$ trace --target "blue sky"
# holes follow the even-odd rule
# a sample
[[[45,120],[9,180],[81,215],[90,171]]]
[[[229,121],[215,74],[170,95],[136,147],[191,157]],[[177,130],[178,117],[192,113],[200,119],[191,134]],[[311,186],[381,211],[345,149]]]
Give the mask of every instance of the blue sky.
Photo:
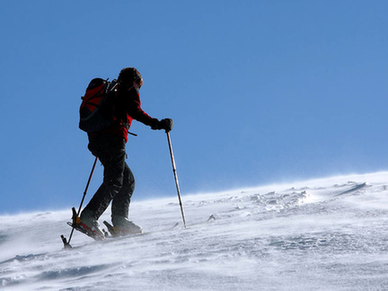
[[[87,84],[94,77],[115,78],[123,67],[134,66],[143,74],[145,84],[140,91],[143,109],[150,115],[159,119],[169,117],[175,121],[171,135],[183,199],[185,195],[341,174],[373,172],[388,169],[387,147],[388,37],[387,2],[350,0],[304,1],[300,0],[250,1],[177,1],[2,1],[0,5],[0,79],[2,90],[0,112],[2,144],[0,186],[0,214],[23,211],[61,209],[79,205],[94,158],[87,149],[87,137],[78,127],[78,108]],[[166,135],[161,131],[155,131],[135,121],[131,129],[138,137],[131,137],[127,145],[128,162],[136,178],[135,200],[176,195]],[[102,181],[102,168],[98,165],[86,199],[90,198]]]

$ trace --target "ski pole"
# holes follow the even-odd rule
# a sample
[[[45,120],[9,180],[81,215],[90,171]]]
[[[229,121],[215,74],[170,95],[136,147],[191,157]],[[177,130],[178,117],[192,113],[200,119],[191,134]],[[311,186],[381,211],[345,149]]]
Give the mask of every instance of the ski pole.
[[[78,211],[77,216],[79,216],[82,206],[83,203],[86,195],[87,193],[88,188],[91,181],[91,179],[93,175],[94,170],[98,159],[98,157],[96,157],[90,174],[87,184],[85,188],[85,190],[83,194],[83,195]]]
[[[94,171],[98,158],[99,157],[96,157],[88,180],[83,195],[78,211],[77,216],[79,216],[85,197],[87,193],[88,188],[92,178]],[[70,242],[74,231],[74,227],[73,227],[70,234],[68,242],[66,239],[63,235],[61,237],[63,242],[65,246],[65,248],[71,248]]]
[[[181,212],[185,229],[186,227],[186,223],[183,208],[180,192],[180,191],[177,174],[173,152],[171,140],[169,132],[166,132],[169,146],[170,153],[172,165],[175,181],[178,196]]]

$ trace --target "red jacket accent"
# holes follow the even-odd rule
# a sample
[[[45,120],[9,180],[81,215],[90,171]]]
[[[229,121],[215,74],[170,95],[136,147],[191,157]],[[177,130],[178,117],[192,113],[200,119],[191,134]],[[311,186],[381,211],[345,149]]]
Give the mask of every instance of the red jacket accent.
[[[120,85],[116,94],[113,98],[114,98],[114,113],[116,120],[114,124],[107,128],[103,130],[91,133],[89,134],[92,136],[103,134],[113,134],[124,138],[127,143],[128,139],[128,131],[132,123],[133,118],[134,119],[146,125],[152,126],[159,122],[157,119],[151,117],[146,113],[142,110],[141,105],[140,96],[138,91],[134,86],[128,89],[120,88]]]

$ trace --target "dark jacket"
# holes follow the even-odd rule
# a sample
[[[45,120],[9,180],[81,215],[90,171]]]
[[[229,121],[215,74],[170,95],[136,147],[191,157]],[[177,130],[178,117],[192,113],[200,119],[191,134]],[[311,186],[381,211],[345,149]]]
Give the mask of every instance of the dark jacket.
[[[89,138],[92,137],[103,134],[112,134],[124,138],[127,143],[128,140],[128,131],[131,125],[133,119],[134,119],[146,125],[153,127],[159,123],[158,119],[150,117],[149,115],[142,110],[141,105],[140,96],[138,90],[133,86],[128,89],[123,86],[119,85],[115,94],[114,98],[111,98],[112,102],[113,102],[112,107],[116,121],[109,127],[103,130],[91,133],[89,133]]]

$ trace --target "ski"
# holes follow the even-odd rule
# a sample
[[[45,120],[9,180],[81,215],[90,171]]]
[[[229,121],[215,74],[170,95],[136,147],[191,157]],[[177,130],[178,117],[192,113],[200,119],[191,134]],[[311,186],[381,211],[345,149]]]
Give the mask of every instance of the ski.
[[[124,238],[129,237],[140,236],[148,234],[166,231],[171,230],[177,227],[179,224],[178,222],[176,223],[171,227],[166,229],[155,231],[146,232],[136,233],[124,233],[117,230],[118,229],[106,221],[103,222],[107,228],[109,233],[110,234],[105,237],[108,238],[112,239],[119,238]]]
[[[84,224],[83,224],[74,207],[72,209],[72,221],[66,223],[73,228],[72,233],[74,229],[92,238],[96,241],[103,241],[105,242],[119,240],[123,239],[151,234],[159,233],[175,229],[179,226],[179,222],[177,222],[171,226],[160,230],[148,231],[140,233],[125,233],[121,232],[115,227],[113,225],[106,221],[103,222],[106,227],[107,231],[103,228],[104,236],[99,235],[91,229]],[[72,247],[67,239],[61,234],[61,238],[64,245],[65,249],[71,249]],[[207,221],[215,220],[215,218],[212,214]],[[196,223],[191,226],[197,225]]]

